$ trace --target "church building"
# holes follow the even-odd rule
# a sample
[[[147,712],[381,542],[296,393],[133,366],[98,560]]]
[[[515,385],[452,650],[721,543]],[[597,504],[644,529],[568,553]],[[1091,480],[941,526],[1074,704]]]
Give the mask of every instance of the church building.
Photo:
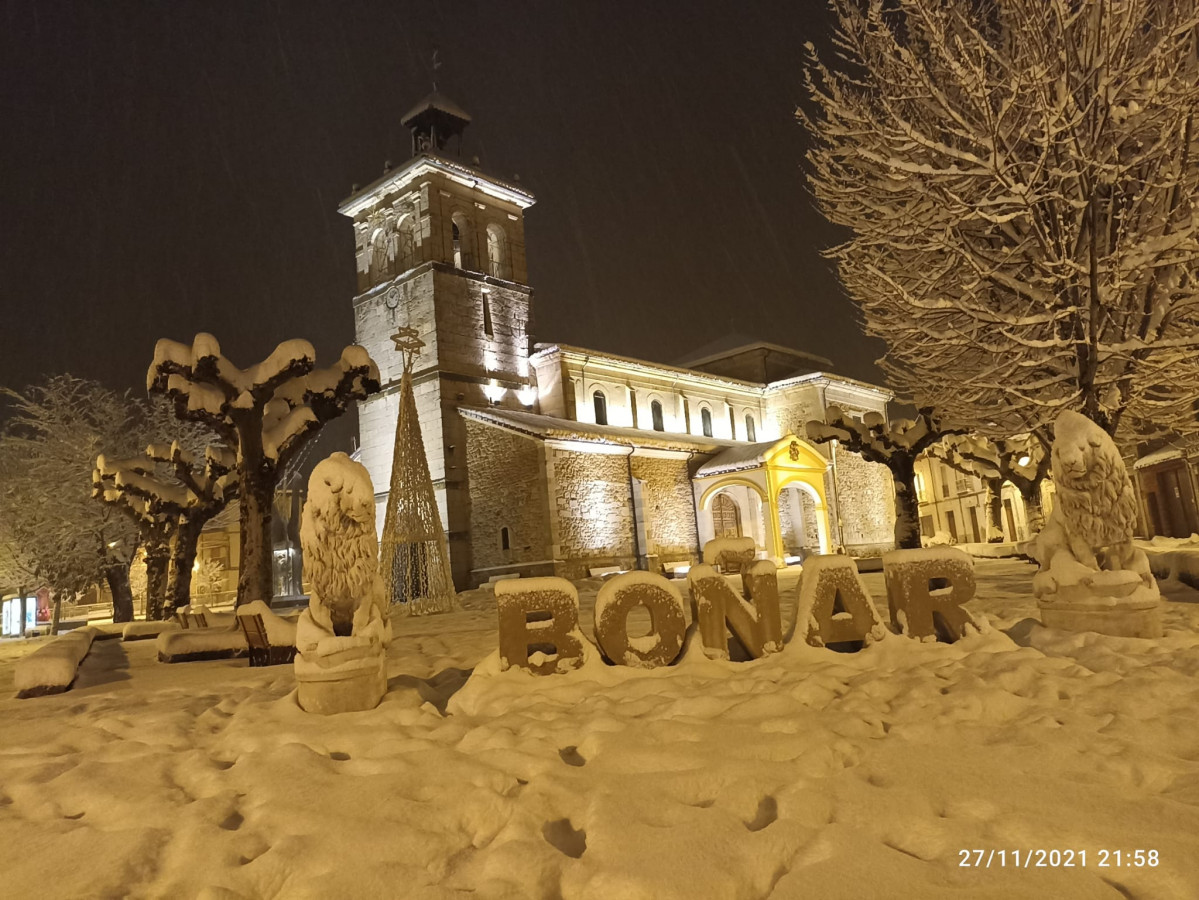
[[[834,445],[814,446],[802,438],[805,423],[833,404],[854,415],[888,411],[889,390],[830,373],[829,360],[765,342],[726,340],[670,365],[561,344],[533,342],[533,294],[526,271],[524,217],[535,197],[517,182],[501,180],[462,162],[457,153],[470,115],[436,91],[402,118],[412,135],[412,158],[344,201],[338,211],[353,220],[359,291],[353,302],[357,340],[378,363],[383,389],[360,404],[360,458],[374,481],[380,531],[387,502],[403,360],[390,339],[400,327],[415,327],[423,343],[411,370],[420,425],[458,590],[507,574],[586,577],[593,568],[650,569],[697,561],[705,543],[715,537],[751,536],[762,556],[782,562],[816,552],[876,553],[892,546],[893,501],[888,470]]]

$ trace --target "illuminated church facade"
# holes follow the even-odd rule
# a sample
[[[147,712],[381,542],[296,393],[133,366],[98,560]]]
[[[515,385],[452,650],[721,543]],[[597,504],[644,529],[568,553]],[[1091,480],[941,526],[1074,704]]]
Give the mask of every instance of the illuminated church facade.
[[[524,218],[535,197],[518,183],[503,181],[462,163],[454,151],[471,117],[436,91],[402,119],[413,135],[413,157],[343,202],[338,211],[353,220],[359,290],[353,302],[356,338],[378,362],[383,390],[359,404],[359,456],[375,483],[379,530],[387,503],[403,360],[390,338],[401,326],[416,328],[424,344],[413,364],[413,381],[423,439],[459,590],[510,574],[586,577],[592,570],[642,568],[656,571],[697,560],[705,543],[715,537],[752,536],[761,555],[781,562],[815,552],[873,553],[892,546],[893,501],[888,471],[834,445],[814,446],[801,438],[806,423],[834,404],[855,415],[885,411],[892,394],[884,388],[828,373],[829,360],[763,342],[724,342],[671,366],[573,346],[532,341],[533,305],[525,261]]]

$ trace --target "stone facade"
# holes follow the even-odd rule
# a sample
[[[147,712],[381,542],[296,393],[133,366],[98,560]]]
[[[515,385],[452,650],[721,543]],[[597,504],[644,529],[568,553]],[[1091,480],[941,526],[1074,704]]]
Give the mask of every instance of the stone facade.
[[[586,577],[590,568],[616,566],[628,569],[635,568],[637,560],[628,454],[580,452],[558,448],[546,448],[546,468],[550,505],[550,518],[556,574],[571,579]]]
[[[661,563],[697,560],[699,551],[691,476],[686,459],[657,458],[634,455],[631,460],[633,477],[641,484],[641,502],[638,516],[643,525],[645,543],[641,551],[649,558],[648,567],[654,569]]]
[[[471,494],[470,519],[473,581],[483,581],[494,576],[516,572],[525,576],[554,574],[544,444],[518,434],[500,431],[467,419],[464,423]]]
[[[838,449],[836,460],[837,510],[841,533],[839,537],[848,552],[854,555],[872,555],[894,548],[894,490],[890,471],[883,465],[867,461],[857,454]]]

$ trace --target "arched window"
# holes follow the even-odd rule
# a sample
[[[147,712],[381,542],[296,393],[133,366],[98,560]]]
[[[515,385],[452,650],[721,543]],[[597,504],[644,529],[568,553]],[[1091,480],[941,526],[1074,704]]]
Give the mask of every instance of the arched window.
[[[501,550],[511,550],[511,545],[510,532],[509,527],[505,526],[500,529],[500,542]]]
[[[602,391],[596,390],[593,394],[593,399],[596,424],[603,425],[608,425],[606,398]]]
[[[394,276],[393,249],[390,244],[389,236],[385,229],[379,228],[372,234],[370,249],[370,270],[372,283],[377,283]]]
[[[701,409],[701,417],[702,431],[705,437],[713,437],[713,432],[711,412],[708,408],[705,407]]]
[[[651,404],[652,429],[656,431],[664,431],[663,409],[662,404],[655,399]]]
[[[455,267],[461,269],[473,269],[473,256],[471,252],[471,233],[468,220],[462,213],[454,212],[451,219],[453,262]]]
[[[756,442],[756,432],[755,421],[752,415],[747,413],[745,417],[746,435],[747,442]]]
[[[735,501],[725,493],[720,493],[713,498],[712,509],[712,515],[715,538],[734,537],[742,537],[740,512]]]
[[[508,280],[510,276],[508,262],[507,241],[505,232],[500,225],[493,223],[488,225],[486,229],[488,261],[489,265],[488,270],[491,276]]]
[[[412,268],[415,263],[414,219],[409,215],[405,215],[400,221],[397,231],[398,253],[397,252],[398,271],[402,272]]]

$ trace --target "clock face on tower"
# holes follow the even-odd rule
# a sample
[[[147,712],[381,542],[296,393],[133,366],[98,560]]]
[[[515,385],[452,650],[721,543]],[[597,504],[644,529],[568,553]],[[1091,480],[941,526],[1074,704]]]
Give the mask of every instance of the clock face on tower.
[[[398,287],[394,286],[388,290],[384,296],[384,300],[385,304],[389,309],[394,310],[398,307],[401,295]]]

